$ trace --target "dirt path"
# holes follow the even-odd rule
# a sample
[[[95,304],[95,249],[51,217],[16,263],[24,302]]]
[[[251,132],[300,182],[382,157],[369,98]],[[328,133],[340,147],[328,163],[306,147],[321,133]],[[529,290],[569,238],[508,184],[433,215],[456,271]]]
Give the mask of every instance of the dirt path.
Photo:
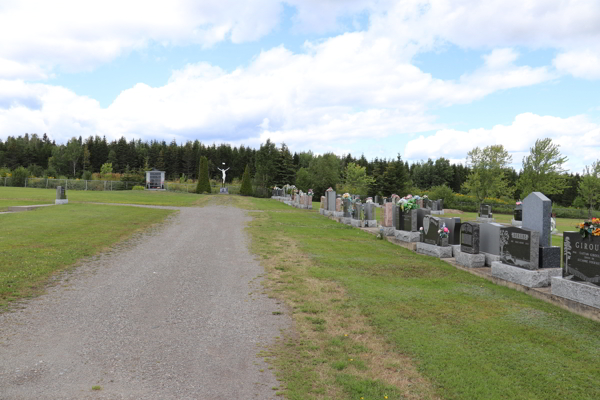
[[[262,399],[277,398],[273,389],[278,383],[264,361],[255,355],[267,344],[272,342],[289,323],[288,317],[272,314],[284,308],[262,293],[258,277],[264,271],[248,252],[243,226],[249,219],[241,209],[211,205],[203,208],[182,208],[165,226],[129,241],[118,249],[87,262],[47,294],[28,302],[22,310],[0,315],[0,399]],[[92,390],[92,386],[100,386],[102,390]]]

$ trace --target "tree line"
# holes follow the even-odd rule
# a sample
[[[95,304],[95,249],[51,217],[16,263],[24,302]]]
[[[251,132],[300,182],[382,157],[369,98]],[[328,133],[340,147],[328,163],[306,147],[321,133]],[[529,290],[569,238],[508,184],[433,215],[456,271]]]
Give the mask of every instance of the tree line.
[[[523,198],[532,191],[542,191],[555,203],[562,206],[594,206],[597,202],[595,193],[600,193],[600,186],[594,186],[600,169],[596,162],[580,175],[565,172],[562,168],[567,159],[560,154],[559,147],[549,139],[538,140],[523,160],[522,169],[518,172],[511,167],[512,158],[501,145],[489,146],[483,149],[477,148],[468,153],[466,165],[452,163],[444,157],[409,164],[398,155],[395,159],[377,158],[368,161],[363,155],[357,158],[350,154],[341,156],[330,153],[316,155],[309,151],[292,153],[284,142],[279,146],[268,139],[257,149],[243,146],[233,147],[227,144],[205,144],[197,140],[179,144],[173,139],[169,144],[165,141],[148,141],[120,139],[107,142],[105,137],[91,136],[86,139],[73,137],[65,144],[57,144],[46,135],[27,134],[0,140],[0,165],[7,171],[21,167],[26,168],[30,176],[84,178],[92,173],[101,172],[104,164],[111,163],[113,172],[125,174],[142,172],[153,168],[166,171],[167,179],[178,180],[183,176],[187,179],[197,180],[200,158],[206,156],[209,178],[219,179],[218,167],[224,163],[230,170],[227,175],[228,182],[241,178],[246,168],[259,195],[270,195],[271,187],[292,184],[305,191],[312,188],[317,195],[330,187],[364,196],[389,196],[394,193],[401,196],[441,188],[450,193],[469,194],[481,200],[492,197],[513,201]]]

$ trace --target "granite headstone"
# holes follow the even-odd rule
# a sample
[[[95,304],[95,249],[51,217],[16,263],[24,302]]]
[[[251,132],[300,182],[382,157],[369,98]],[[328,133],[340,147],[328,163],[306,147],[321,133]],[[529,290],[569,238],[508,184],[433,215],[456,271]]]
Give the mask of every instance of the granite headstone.
[[[540,234],[536,231],[522,228],[512,227],[504,227],[500,228],[500,244],[499,251],[502,263],[530,270],[535,270],[539,269],[539,240]]]
[[[480,227],[478,223],[465,222],[467,223],[462,223],[460,228],[461,240],[460,251],[465,253],[474,254],[479,254],[480,232]]]

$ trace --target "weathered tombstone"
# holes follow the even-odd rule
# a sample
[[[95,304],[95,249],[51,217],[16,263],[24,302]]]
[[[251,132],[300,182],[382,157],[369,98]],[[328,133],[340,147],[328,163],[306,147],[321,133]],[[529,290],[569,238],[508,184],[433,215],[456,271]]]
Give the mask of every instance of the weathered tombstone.
[[[377,204],[379,204],[379,197],[377,194],[374,198],[374,202]]]
[[[65,188],[61,186],[57,186],[56,191],[56,196],[55,203],[56,205],[61,204],[66,204],[69,202],[68,201]]]
[[[342,200],[339,196],[335,201],[335,212],[340,214],[335,216],[341,216],[343,211]]]
[[[502,263],[530,270],[537,270],[539,267],[539,243],[540,237],[539,232],[532,230],[515,227],[502,227],[500,230],[500,246],[499,250]]]
[[[319,213],[323,215],[324,215],[326,208],[326,198],[325,196],[321,196],[320,201],[320,208]]]
[[[479,254],[480,230],[480,225],[475,223],[466,222],[466,223],[461,224],[460,232],[461,238],[460,251],[465,253],[472,254]]]

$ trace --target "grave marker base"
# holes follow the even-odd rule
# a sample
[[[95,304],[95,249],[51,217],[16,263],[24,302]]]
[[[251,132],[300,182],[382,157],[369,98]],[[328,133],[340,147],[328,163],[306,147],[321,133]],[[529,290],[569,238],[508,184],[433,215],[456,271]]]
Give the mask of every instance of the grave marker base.
[[[69,204],[68,203],[68,199],[56,199],[55,201],[55,205]]]
[[[480,253],[478,254],[472,254],[459,251],[455,251],[454,256],[457,263],[465,267],[470,268],[480,268],[485,266],[485,255]]]
[[[513,219],[511,221],[511,225],[517,227],[522,227],[522,221],[518,221]]]
[[[600,287],[596,285],[580,281],[574,281],[560,276],[558,277],[552,277],[551,282],[551,292],[553,295],[565,298],[590,306],[597,308],[600,308]]]
[[[452,258],[453,248],[450,246],[443,246],[445,247],[440,246],[427,244],[428,243],[418,242],[417,244],[416,251],[417,253],[431,256],[439,258]]]
[[[479,217],[477,217],[476,220],[477,222],[484,223],[491,223],[496,222],[495,218]]]
[[[396,239],[404,242],[411,243],[420,242],[420,232],[413,232],[401,230],[395,230],[393,235]]]
[[[351,225],[358,228],[362,227],[362,220],[355,219],[351,219]]]
[[[365,220],[364,222],[364,226],[367,227],[378,227],[377,220]]]
[[[530,270],[505,264],[501,262],[493,262],[491,267],[492,269],[492,276],[498,278],[525,286],[531,288],[546,287],[550,285],[552,277],[562,276],[562,268],[547,268],[535,270]]]

